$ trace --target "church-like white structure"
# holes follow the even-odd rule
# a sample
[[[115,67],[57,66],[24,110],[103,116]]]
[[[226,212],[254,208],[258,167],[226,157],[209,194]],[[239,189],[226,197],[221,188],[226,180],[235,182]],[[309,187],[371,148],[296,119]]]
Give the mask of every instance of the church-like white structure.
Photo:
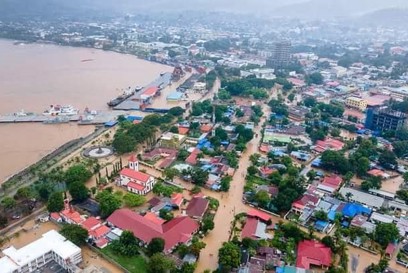
[[[129,159],[128,167],[121,170],[120,175],[120,185],[126,187],[129,192],[131,192],[142,195],[146,195],[148,193],[152,190],[155,183],[154,177],[148,174],[139,171],[139,163],[136,156],[132,155]]]

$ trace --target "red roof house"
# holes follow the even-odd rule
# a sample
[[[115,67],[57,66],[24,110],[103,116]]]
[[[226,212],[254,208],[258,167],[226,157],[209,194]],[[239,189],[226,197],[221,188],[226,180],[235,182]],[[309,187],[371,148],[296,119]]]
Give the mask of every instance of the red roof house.
[[[247,217],[245,224],[242,230],[241,235],[242,239],[245,238],[250,238],[255,240],[262,239],[267,239],[271,238],[271,236],[265,232],[267,228],[267,225],[259,220],[259,219],[252,217]]]
[[[131,169],[125,168],[126,169],[121,170],[120,175],[126,176],[134,180],[139,181],[145,183],[149,180],[150,176],[150,175],[147,174],[142,172],[136,171]]]
[[[312,193],[306,192],[302,197],[292,203],[292,209],[293,211],[298,213],[302,213],[305,207],[309,205],[313,206],[317,206],[320,200],[319,196],[316,195]]]
[[[109,240],[105,238],[100,238],[102,239],[97,239],[99,240],[95,241],[96,246],[101,249],[107,246],[109,242]]]
[[[145,100],[152,97],[156,95],[156,94],[159,90],[160,89],[156,86],[153,86],[148,88],[141,94],[140,98],[144,100]]]
[[[147,244],[155,237],[159,237],[164,239],[165,243],[164,251],[167,253],[171,252],[177,245],[188,243],[199,228],[199,224],[194,220],[187,216],[177,217],[163,224],[160,224],[153,222],[146,218],[128,209],[117,209],[112,215],[108,217],[107,221],[112,225],[123,230],[128,230],[132,231],[135,237]]]
[[[213,126],[208,124],[205,124],[200,127],[200,131],[203,133],[207,133],[211,131]]]
[[[161,219],[158,215],[152,212],[147,212],[144,217],[145,218],[159,225],[165,224],[166,220]]]
[[[63,220],[68,223],[71,224],[77,224],[77,225],[81,224],[84,220],[78,212],[73,208],[69,202],[69,200],[65,200],[64,203],[64,210],[60,212],[60,214]]]
[[[254,208],[252,208],[247,212],[247,216],[248,216],[252,217],[257,218],[265,222],[268,222],[271,218],[271,216],[269,214]]]
[[[94,240],[98,240],[102,238],[108,234],[111,230],[110,228],[104,225],[102,225],[97,228],[93,230],[90,231],[89,234]]]
[[[51,212],[53,213],[50,213],[50,218],[55,221],[57,222],[61,222],[62,220],[62,219],[59,213],[55,212]]]
[[[307,269],[310,269],[310,266],[320,266],[326,268],[330,266],[331,262],[331,249],[323,244],[316,241],[309,240],[307,241],[303,241],[299,243],[297,253],[296,267]]]
[[[344,146],[345,145],[342,141],[331,138],[327,138],[324,140],[317,140],[315,145],[314,150],[321,153],[327,150],[332,150],[337,151],[341,150]]]
[[[327,191],[331,192],[331,193],[337,190],[340,186],[342,182],[342,178],[340,176],[334,175],[330,175],[332,176],[326,176],[323,180],[323,182],[319,185],[318,186],[319,189],[324,189]]]
[[[385,174],[382,170],[377,169],[373,169],[369,171],[366,173],[372,176],[380,177],[384,177],[384,173]]]
[[[185,162],[186,163],[192,165],[196,165],[197,163],[198,153],[199,155],[200,151],[198,148],[195,148],[186,159]]]
[[[83,228],[85,228],[88,232],[97,228],[100,226],[101,226],[101,221],[94,217],[89,217],[81,224]]]
[[[266,178],[271,174],[278,171],[277,169],[267,166],[263,166],[259,168],[259,172],[262,177],[265,178]]]
[[[185,127],[183,127],[179,126],[178,129],[178,134],[185,135],[187,135],[189,131],[189,128]]]
[[[179,209],[182,204],[184,199],[183,197],[183,194],[181,193],[173,193],[171,196],[172,204],[178,207]]]
[[[187,215],[195,219],[202,219],[202,218],[208,207],[209,203],[209,202],[207,199],[203,198],[193,198],[189,203],[186,209],[186,211]]]
[[[258,220],[256,218],[248,217],[244,226],[242,230],[241,235],[242,238],[246,238],[257,239],[255,235],[258,224]]]

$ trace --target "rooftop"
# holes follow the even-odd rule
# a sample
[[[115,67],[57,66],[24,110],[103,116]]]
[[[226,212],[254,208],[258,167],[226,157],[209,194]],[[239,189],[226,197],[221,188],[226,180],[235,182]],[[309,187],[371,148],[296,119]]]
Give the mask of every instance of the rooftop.
[[[310,265],[320,266],[324,266],[329,267],[331,262],[331,250],[323,244],[319,242],[309,240],[311,241],[304,241],[300,242],[298,246],[296,266],[302,268],[306,269],[310,269]]]
[[[125,168],[121,170],[120,175],[126,176],[132,179],[142,182],[146,182],[150,179],[150,175],[149,175],[145,173],[127,168]]]
[[[165,251],[168,251],[177,245],[187,243],[192,238],[192,234],[198,230],[199,224],[189,217],[185,216],[177,217],[163,224],[159,224],[144,217],[129,209],[117,209],[112,215],[108,217],[107,221],[117,227],[123,230],[131,230],[136,237],[146,243],[149,243],[153,238],[158,237],[165,239]]]
[[[20,267],[25,265],[30,262],[42,256],[46,253],[52,251],[65,260],[76,254],[81,253],[81,249],[54,230],[51,230],[44,234],[43,234],[41,238],[19,249],[17,249],[12,246],[2,251],[5,256],[0,259],[0,267],[2,273],[7,273],[12,272]]]

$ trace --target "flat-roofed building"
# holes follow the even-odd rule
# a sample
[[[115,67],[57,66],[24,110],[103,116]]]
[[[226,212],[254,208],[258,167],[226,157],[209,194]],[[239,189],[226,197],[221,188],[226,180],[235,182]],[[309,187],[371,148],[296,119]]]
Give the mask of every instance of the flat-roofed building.
[[[360,109],[358,110],[364,111],[367,107],[367,101],[361,98],[355,97],[347,97],[345,101],[346,106],[353,108]]]
[[[3,251],[4,256],[0,260],[0,269],[1,273],[26,273],[33,272],[44,267],[51,262],[55,262],[70,273],[77,272],[78,268],[77,266],[82,260],[81,249],[56,231],[54,230],[50,230],[39,239],[19,249],[11,246]]]

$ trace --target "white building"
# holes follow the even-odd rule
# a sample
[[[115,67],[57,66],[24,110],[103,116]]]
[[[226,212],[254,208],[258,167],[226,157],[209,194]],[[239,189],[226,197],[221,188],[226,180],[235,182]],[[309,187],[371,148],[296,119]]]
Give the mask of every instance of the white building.
[[[41,238],[19,249],[17,249],[12,246],[4,250],[3,251],[4,257],[0,258],[0,269],[1,273],[26,273],[33,272],[38,269],[43,267],[50,262],[54,261],[69,272],[71,273],[76,272],[78,268],[77,265],[82,261],[81,248],[69,241],[55,230],[52,230],[44,234],[43,234]]]
[[[153,188],[155,181],[154,177],[148,174],[139,171],[139,163],[134,155],[129,158],[129,167],[121,170],[120,175],[120,185],[126,187],[128,191],[141,195],[145,195],[150,192]]]

